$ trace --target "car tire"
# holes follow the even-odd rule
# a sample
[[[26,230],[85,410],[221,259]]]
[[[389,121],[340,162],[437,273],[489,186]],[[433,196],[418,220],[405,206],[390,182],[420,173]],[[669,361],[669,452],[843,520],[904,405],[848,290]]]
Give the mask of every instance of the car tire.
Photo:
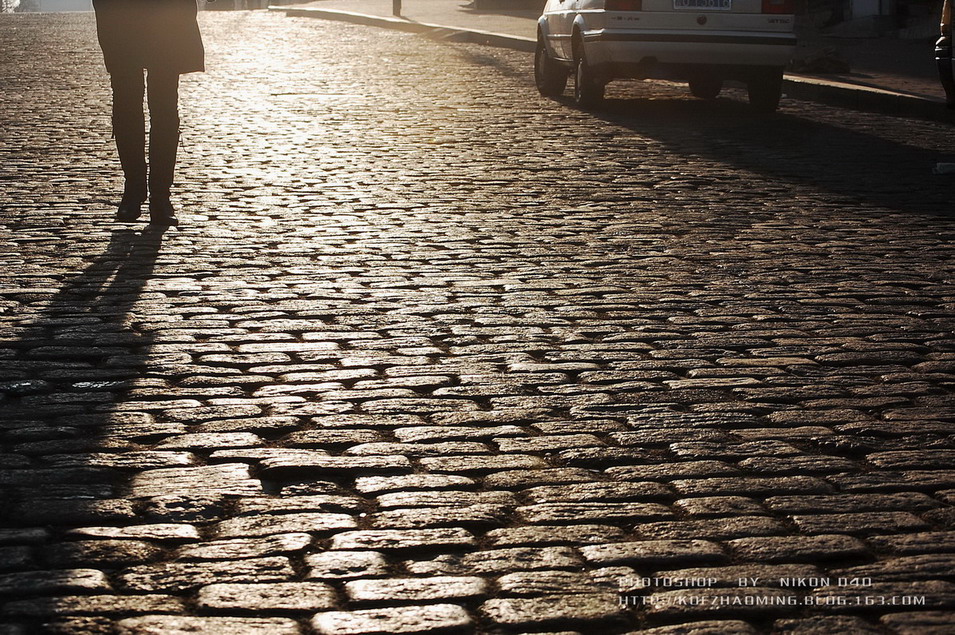
[[[574,72],[574,103],[581,108],[593,108],[600,104],[604,97],[604,85],[596,79],[592,67],[588,64],[582,43],[578,48],[578,52],[576,56]]]
[[[951,39],[943,36],[936,44],[935,52],[935,56],[939,77],[945,96],[946,104],[949,109],[955,109],[955,63],[953,63]]]
[[[569,72],[551,57],[547,51],[542,35],[538,34],[537,47],[536,45],[534,70],[536,86],[542,96],[549,97],[558,97],[564,92]]]
[[[756,113],[774,113],[778,107],[782,93],[783,68],[771,68],[754,72],[747,82],[747,87],[750,106]]]
[[[723,84],[723,80],[719,78],[709,77],[700,77],[689,80],[689,88],[692,95],[700,99],[709,100],[713,100],[720,94]]]

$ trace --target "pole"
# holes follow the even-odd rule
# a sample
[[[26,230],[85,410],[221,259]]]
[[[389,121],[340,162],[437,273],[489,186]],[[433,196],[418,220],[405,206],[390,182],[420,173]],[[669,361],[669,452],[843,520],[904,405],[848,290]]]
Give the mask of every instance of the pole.
[[[402,0],[392,0],[393,10],[393,15],[396,17],[400,17],[402,8]]]

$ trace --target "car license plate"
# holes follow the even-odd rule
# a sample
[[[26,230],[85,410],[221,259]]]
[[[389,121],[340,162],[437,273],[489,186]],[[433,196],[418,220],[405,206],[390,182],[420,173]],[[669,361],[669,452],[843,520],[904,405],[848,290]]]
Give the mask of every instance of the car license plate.
[[[673,0],[673,8],[676,10],[715,10],[728,11],[732,9],[732,0]]]

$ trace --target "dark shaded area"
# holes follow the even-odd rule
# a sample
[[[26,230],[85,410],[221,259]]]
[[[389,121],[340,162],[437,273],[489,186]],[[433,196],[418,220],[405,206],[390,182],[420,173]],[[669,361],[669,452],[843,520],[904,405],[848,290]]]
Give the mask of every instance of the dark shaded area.
[[[150,227],[141,232],[126,228],[114,230],[106,249],[51,296],[26,288],[4,294],[16,303],[16,314],[24,316],[23,325],[6,333],[0,342],[0,436],[5,452],[0,457],[0,487],[2,491],[0,522],[0,573],[40,571],[80,566],[71,555],[74,550],[64,533],[73,527],[110,525],[135,513],[130,503],[120,498],[126,477],[121,465],[106,458],[107,453],[136,447],[138,425],[145,434],[149,428],[142,413],[123,413],[118,407],[142,373],[153,337],[130,323],[134,305],[152,275],[162,244],[164,229]],[[66,576],[48,583],[64,592],[82,591],[82,585]]]
[[[663,143],[667,149],[695,158],[726,164],[732,168],[749,170],[770,179],[828,191],[844,198],[847,205],[865,204],[906,212],[952,217],[955,187],[951,178],[931,174],[936,162],[951,160],[952,153],[938,152],[882,137],[789,114],[759,115],[752,113],[745,102],[721,97],[715,102],[654,96],[637,98],[609,99],[593,114],[615,125]],[[818,161],[806,162],[806,156],[816,156]],[[869,115],[859,112],[860,123]]]

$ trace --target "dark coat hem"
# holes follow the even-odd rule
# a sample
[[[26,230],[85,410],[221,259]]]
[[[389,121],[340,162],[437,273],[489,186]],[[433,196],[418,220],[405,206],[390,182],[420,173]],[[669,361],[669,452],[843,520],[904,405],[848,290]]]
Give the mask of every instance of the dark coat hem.
[[[181,74],[205,71],[204,50],[198,25],[196,0],[93,0],[96,17],[98,39],[102,50],[107,71],[111,73],[133,69],[163,70]]]

